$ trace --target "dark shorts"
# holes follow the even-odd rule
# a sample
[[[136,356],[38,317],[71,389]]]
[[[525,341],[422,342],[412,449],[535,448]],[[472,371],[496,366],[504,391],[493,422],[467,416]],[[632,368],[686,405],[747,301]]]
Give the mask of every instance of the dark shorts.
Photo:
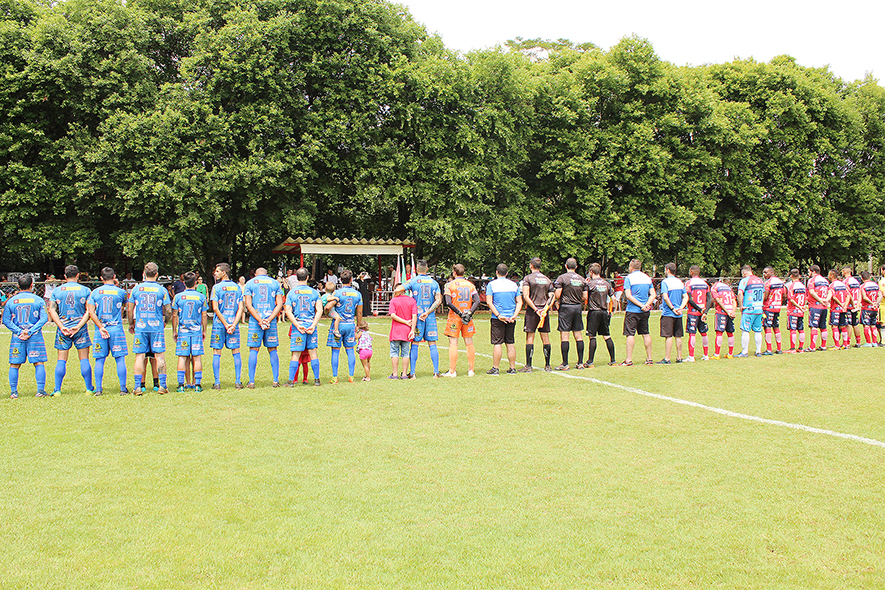
[[[861,319],[862,325],[867,326],[877,326],[877,310],[861,310]]]
[[[809,310],[809,328],[826,329],[827,309],[817,309],[813,308]]]
[[[694,334],[698,332],[702,334],[707,334],[708,330],[707,324],[705,320],[705,316],[688,315],[686,319],[686,324],[685,331],[690,334]]]
[[[529,307],[526,311],[524,321],[524,332],[529,333],[539,332],[546,333],[550,332],[550,320],[549,313],[545,320],[544,325],[539,328],[538,325],[540,321],[540,315]]]
[[[833,310],[830,313],[830,318],[829,325],[835,327],[844,327],[848,326],[848,312],[844,312]]]
[[[680,338],[684,335],[681,318],[666,316],[662,316],[660,323],[660,336],[664,338],[678,337]]]
[[[719,333],[724,332],[731,334],[733,334],[735,330],[733,318],[726,314],[715,313],[715,317],[714,330]]]
[[[625,317],[623,331],[623,336],[633,336],[638,333],[640,335],[649,335],[649,325],[648,323],[650,312],[645,312],[626,312]]]
[[[763,311],[763,327],[770,329],[779,329],[779,321],[780,313],[772,311]]]
[[[492,345],[509,344],[515,344],[515,322],[504,323],[496,318],[491,318],[490,339]]]
[[[849,311],[847,320],[849,326],[856,326],[860,325],[858,318],[858,311]]]
[[[597,310],[590,310],[587,314],[587,335],[592,338],[598,335],[606,336],[610,336],[610,315],[607,311]]]
[[[787,319],[788,319],[788,331],[804,331],[804,316],[794,316],[790,315]]]
[[[582,306],[577,305],[561,305],[559,310],[558,323],[558,331],[563,332],[569,332],[573,331],[578,332],[583,330]]]

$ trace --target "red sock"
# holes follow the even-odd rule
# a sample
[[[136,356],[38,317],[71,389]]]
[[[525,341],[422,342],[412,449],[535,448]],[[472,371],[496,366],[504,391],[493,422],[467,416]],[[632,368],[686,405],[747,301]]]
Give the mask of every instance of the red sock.
[[[782,342],[781,333],[779,329],[774,330],[775,337],[776,347],[778,351],[782,351]]]
[[[716,335],[714,345],[715,355],[718,356],[720,355],[720,351],[722,342],[722,332],[716,332]]]

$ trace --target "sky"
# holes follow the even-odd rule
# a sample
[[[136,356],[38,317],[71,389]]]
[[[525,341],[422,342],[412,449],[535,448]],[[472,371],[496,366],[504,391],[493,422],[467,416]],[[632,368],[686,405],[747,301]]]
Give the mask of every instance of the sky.
[[[791,55],[801,66],[828,68],[846,81],[862,79],[868,72],[881,81],[885,75],[885,46],[882,42],[882,28],[885,23],[885,2],[846,0],[840,2],[764,0],[747,0],[743,3],[688,0],[654,1],[646,0],[597,2],[569,0],[394,0],[407,7],[414,19],[441,36],[446,47],[464,52],[496,46],[516,37],[552,39],[564,38],[576,43],[591,42],[607,50],[625,36],[635,34],[649,40],[659,58],[680,65],[730,62],[736,58],[751,58],[766,62],[779,55]]]

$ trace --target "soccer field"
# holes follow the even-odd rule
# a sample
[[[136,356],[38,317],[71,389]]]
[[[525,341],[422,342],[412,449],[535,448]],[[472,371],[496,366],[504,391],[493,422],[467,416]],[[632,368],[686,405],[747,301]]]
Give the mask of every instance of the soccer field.
[[[466,378],[466,352],[460,354],[458,379],[433,379],[427,347],[421,346],[417,381],[388,380],[387,318],[369,319],[374,338],[373,381],[329,385],[329,356],[322,327],[320,350],[322,386],[272,389],[266,351],[259,358],[258,389],[234,391],[230,353],[222,356],[224,390],[138,397],[115,395],[116,377],[110,362],[103,398],[85,396],[76,362],[70,364],[61,398],[34,399],[32,366],[23,367],[19,400],[9,400],[6,372],[2,370],[0,520],[2,588],[165,589],[220,588],[691,588],[826,589],[885,588],[885,349],[862,349],[661,366],[606,367],[604,346],[597,353],[597,368],[578,371],[490,376],[489,316],[478,316],[477,376]],[[288,369],[287,324],[281,324],[281,373],[284,380]],[[439,348],[442,371],[448,364],[447,341]],[[517,361],[524,361],[523,336],[517,332]],[[663,340],[654,336],[655,360],[663,357]],[[615,335],[618,360],[623,359],[624,337]],[[9,332],[1,331],[0,350],[8,349]],[[211,362],[205,362],[205,384],[211,384]],[[612,333],[620,334],[622,315],[613,321]],[[553,360],[559,362],[559,345],[554,339]],[[535,364],[544,358],[536,341]],[[56,359],[50,349],[49,378]]]

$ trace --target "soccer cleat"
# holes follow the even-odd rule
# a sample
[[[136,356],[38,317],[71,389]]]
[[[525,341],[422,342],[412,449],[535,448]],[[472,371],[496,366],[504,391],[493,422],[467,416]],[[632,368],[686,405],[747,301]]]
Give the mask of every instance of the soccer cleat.
[[[245,387],[248,389],[255,389],[255,383],[253,382],[249,382],[251,383],[247,383]]]
[[[321,383],[320,379],[315,379],[313,385],[316,386],[320,386],[321,384]]]
[[[594,364],[590,363],[591,364],[585,363],[585,368],[590,369],[594,368]]]
[[[524,373],[529,373],[533,372],[533,367],[530,365],[525,365],[521,370],[520,368],[519,372]]]
[[[774,355],[779,355],[783,354],[783,351],[779,349],[773,352]]]
[[[197,393],[201,393],[203,390],[201,384],[198,384],[194,386],[194,391]]]
[[[864,345],[859,344],[861,343],[857,343],[853,346],[856,348],[860,348]]]
[[[711,358],[707,355],[703,355],[701,359],[703,361],[709,361],[710,359]],[[717,359],[718,361],[718,356]]]
[[[804,349],[798,349],[800,350],[807,353],[810,352],[814,352],[817,350],[814,348],[809,347]]]
[[[720,355],[712,355],[710,358],[713,360],[720,360]]]
[[[695,362],[695,358],[693,356],[689,356],[684,359],[684,362],[691,363]]]
[[[280,383],[278,382],[273,382],[272,384],[272,388],[278,388],[280,387]]]
[[[292,381],[287,381],[282,384],[283,387],[288,388],[293,388],[296,383],[294,380]]]
[[[475,374],[474,370],[468,370],[468,374],[467,375],[468,377],[472,377],[476,375]]]
[[[518,373],[517,372],[515,368],[509,368],[506,372],[506,374],[510,375],[514,375]]]
[[[618,366],[618,362],[613,360],[609,362],[606,364],[609,366]]]
[[[176,392],[178,393],[182,393],[186,392],[186,389],[184,385],[183,384],[179,384],[177,389]]]
[[[130,393],[128,389],[124,389],[119,392],[119,394],[122,396],[128,395]]]
[[[133,390],[133,395],[136,396],[142,396],[144,392],[144,391],[142,388],[138,387]]]
[[[671,363],[671,361],[666,359],[662,359],[662,360],[657,362],[656,364],[663,365],[670,365]]]
[[[678,364],[679,364],[683,363],[683,359],[679,358],[677,358],[675,362]]]
[[[19,396],[17,391],[13,391],[12,393],[11,391],[10,398],[13,399],[18,399]]]
[[[302,383],[302,385],[309,385],[308,381],[307,380],[306,378]]]
[[[408,374],[407,377],[408,380],[416,380],[417,378],[416,374]]]
[[[586,366],[582,363],[578,363],[575,367],[576,370],[583,370],[585,367]]]
[[[158,385],[155,385],[152,391],[156,393],[159,392],[159,388],[160,389]]]
[[[489,369],[486,374],[494,376],[498,376],[499,374],[499,370],[500,369],[492,367],[494,368]]]
[[[457,376],[457,372],[455,371],[451,371],[451,370],[442,374],[442,377],[451,378],[456,378]]]
[[[441,373],[437,372],[435,374],[434,372],[433,378],[436,379],[440,378],[440,374]]]
[[[53,391],[50,395],[52,397],[56,397],[61,396],[61,391],[59,390],[55,390],[57,391]]]
[[[757,356],[772,356],[774,353],[771,351],[764,351],[766,352],[758,353],[757,352]]]
[[[546,372],[552,372],[553,369],[551,365],[545,365],[544,370]]]
[[[822,346],[818,348],[817,347],[817,351],[826,351],[828,347]]]
[[[102,396],[103,394],[104,393],[100,390],[96,390],[92,392],[93,397],[94,396]]]
[[[36,393],[35,397],[39,398],[48,397],[51,395],[41,391],[40,391]]]
[[[336,377],[332,377],[329,382],[331,384],[338,384],[338,378]]]
[[[558,371],[567,371],[569,370],[569,366],[564,364],[562,364],[556,367],[557,372]]]
[[[634,363],[632,361],[628,361],[626,360],[617,365],[620,367],[630,367],[634,366]]]
[[[157,393],[160,395],[164,395],[168,393],[170,393],[169,392],[168,388],[164,387],[160,387],[159,389],[158,387]]]
[[[238,390],[242,390],[243,388],[243,384],[239,382],[235,383],[235,389]]]
[[[645,365],[649,365],[650,366],[655,364],[653,360],[653,359],[648,358],[644,363]]]
[[[221,390],[221,386],[220,383],[214,383],[211,388],[213,390]]]
[[[349,376],[348,379],[348,383],[355,383],[354,378],[353,376]]]
[[[755,353],[755,357],[762,357],[763,355],[763,353]]]
[[[400,379],[400,377],[398,375],[392,374],[387,378],[390,379]]]
[[[736,355],[735,354],[735,358],[748,358],[748,354],[742,352]]]
[[[736,357],[732,354],[730,353],[726,355],[726,359],[732,359]]]

